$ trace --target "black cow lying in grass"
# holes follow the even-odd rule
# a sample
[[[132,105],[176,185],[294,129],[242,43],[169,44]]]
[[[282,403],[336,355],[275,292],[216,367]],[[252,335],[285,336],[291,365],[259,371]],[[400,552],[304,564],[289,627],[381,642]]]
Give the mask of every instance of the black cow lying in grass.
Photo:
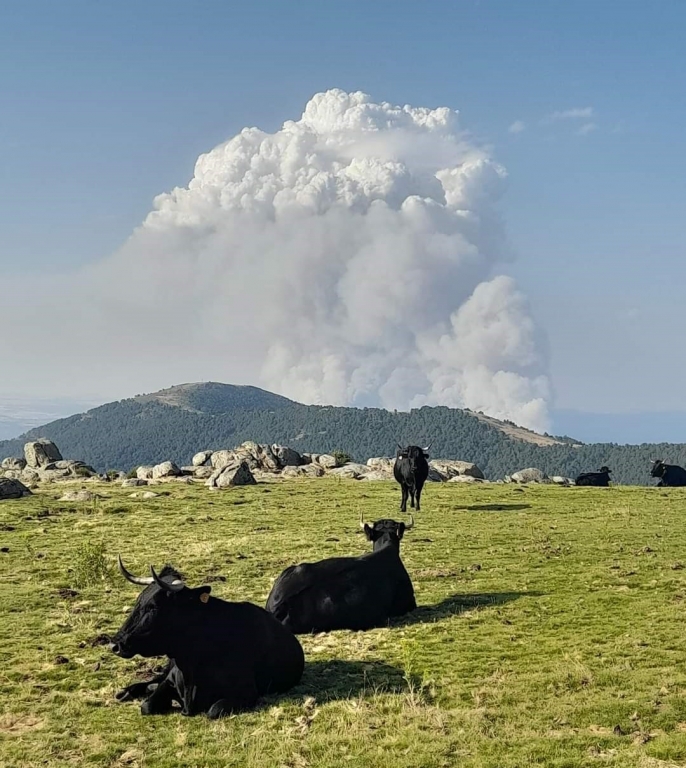
[[[207,714],[211,719],[254,707],[260,695],[287,691],[300,681],[304,667],[304,655],[301,645],[291,632],[262,608],[247,602],[236,603],[210,597],[210,586],[188,588],[174,569],[165,566],[159,577],[151,567],[151,577],[136,577],[129,573],[119,559],[120,570],[128,581],[145,587],[121,629],[111,639],[110,649],[121,658],[167,656],[169,662],[164,672],[153,681],[131,685],[116,696],[120,700],[147,696],[141,707],[142,714],[162,714],[172,711],[174,701],[180,704],[183,715]]]
[[[373,543],[373,552],[357,557],[341,557],[328,559],[313,563],[304,563],[287,568],[277,579],[267,600],[266,609],[286,627],[296,634],[344,629],[361,630],[385,624],[390,617],[402,615],[417,608],[412,583],[400,557],[400,542],[405,532],[413,527],[414,519],[409,525],[385,518],[370,525],[360,521],[367,539]]]
[[[686,470],[680,466],[666,464],[661,460],[654,460],[650,475],[656,478],[660,478],[660,481],[656,487],[681,487],[686,486]]]
[[[581,473],[576,479],[575,484],[578,486],[588,486],[609,487],[611,469],[610,471],[608,467],[602,466],[599,471],[595,472]]]

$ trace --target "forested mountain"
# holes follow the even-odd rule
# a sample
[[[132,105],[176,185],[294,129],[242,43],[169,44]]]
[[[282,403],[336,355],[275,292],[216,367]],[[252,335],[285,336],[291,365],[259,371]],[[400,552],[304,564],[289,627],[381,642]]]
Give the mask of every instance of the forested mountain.
[[[524,467],[537,466],[551,475],[576,476],[579,472],[596,469],[605,463],[612,469],[615,482],[631,484],[654,484],[649,476],[650,460],[656,458],[686,466],[686,444],[630,445],[599,444],[581,445],[570,439],[545,437],[469,411],[442,407],[425,407],[407,412],[325,406],[306,406],[257,388],[210,383],[185,385],[109,404],[33,429],[15,440],[0,441],[0,456],[21,455],[25,441],[45,436],[55,441],[65,457],[81,459],[101,470],[109,468],[126,469],[171,458],[179,464],[188,464],[193,454],[199,450],[231,447],[246,440],[286,444],[300,451],[323,452],[339,449],[362,461],[372,456],[393,455],[397,443],[432,444],[431,455],[436,457],[476,461],[489,479],[498,479]]]

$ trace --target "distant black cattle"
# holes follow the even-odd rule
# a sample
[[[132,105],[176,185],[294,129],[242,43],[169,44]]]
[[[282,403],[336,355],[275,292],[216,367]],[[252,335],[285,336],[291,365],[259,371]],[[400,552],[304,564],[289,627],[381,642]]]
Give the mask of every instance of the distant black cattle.
[[[605,487],[609,486],[611,470],[607,467],[603,466],[596,472],[581,473],[576,479],[575,484],[578,486],[594,486]]]
[[[394,477],[401,487],[401,499],[400,512],[406,512],[408,495],[409,495],[411,508],[415,508],[420,512],[420,500],[423,487],[429,475],[428,454],[430,445],[425,448],[414,446],[409,446],[403,449],[398,443],[398,447],[394,469]]]
[[[415,609],[416,605],[412,583],[400,557],[400,543],[405,532],[413,527],[414,519],[408,525],[385,518],[370,525],[360,521],[367,539],[373,542],[373,552],[361,556],[332,558],[313,563],[304,563],[287,568],[277,579],[267,600],[266,609],[295,634],[345,629],[362,630],[385,624],[390,617],[402,615]]]
[[[686,470],[680,466],[666,464],[661,460],[654,460],[653,466],[650,473],[652,477],[660,478],[660,481],[656,487],[679,487],[686,486]]]
[[[165,671],[153,681],[133,684],[116,695],[119,700],[148,696],[141,706],[142,714],[161,714],[171,711],[174,701],[180,703],[184,715],[204,713],[213,718],[254,707],[260,695],[285,691],[299,682],[304,668],[304,654],[300,644],[290,631],[260,607],[247,602],[233,603],[210,597],[210,586],[188,588],[173,568],[165,567],[159,577],[151,567],[151,577],[135,577],[126,570],[120,559],[120,570],[128,581],[145,587],[121,629],[111,639],[110,649],[122,658],[162,656],[170,657]]]

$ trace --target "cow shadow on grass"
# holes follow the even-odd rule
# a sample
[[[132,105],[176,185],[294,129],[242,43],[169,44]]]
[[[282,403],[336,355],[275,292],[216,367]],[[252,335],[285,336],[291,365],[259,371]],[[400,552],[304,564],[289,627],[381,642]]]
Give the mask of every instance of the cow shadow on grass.
[[[366,692],[404,693],[409,690],[408,679],[405,672],[401,669],[381,661],[374,660],[366,661],[356,661],[335,659],[323,661],[307,661],[302,679],[299,685],[279,699],[305,699],[311,696],[316,698],[318,703],[355,698]]]
[[[530,592],[474,593],[460,593],[454,594],[433,605],[419,606],[412,612],[404,616],[393,619],[389,622],[389,626],[406,626],[423,623],[431,623],[460,614],[478,607],[486,608],[503,605],[523,597],[539,597],[542,593],[528,591]]]
[[[459,507],[459,509],[470,511],[519,511],[531,508],[531,504],[525,503],[487,503],[483,504],[475,504],[468,506]]]

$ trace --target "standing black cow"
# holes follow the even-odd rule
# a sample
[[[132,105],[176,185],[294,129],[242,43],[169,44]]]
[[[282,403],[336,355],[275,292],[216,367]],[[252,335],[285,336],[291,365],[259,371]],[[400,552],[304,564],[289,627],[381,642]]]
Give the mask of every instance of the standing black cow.
[[[405,532],[413,527],[414,519],[408,525],[388,519],[380,520],[369,526],[361,519],[360,523],[368,540],[373,541],[373,552],[361,556],[332,558],[313,563],[304,563],[287,568],[277,579],[267,600],[266,609],[294,633],[299,634],[341,629],[362,630],[385,624],[390,617],[403,615],[416,608],[413,586],[400,557],[400,542]]]
[[[409,446],[403,449],[398,443],[398,447],[394,469],[394,477],[401,487],[401,500],[400,511],[406,513],[408,494],[410,498],[411,508],[416,508],[420,512],[420,499],[423,487],[429,475],[428,452],[431,444],[425,448],[414,446]]]
[[[596,472],[581,473],[576,479],[575,484],[578,486],[588,486],[607,487],[609,486],[611,470],[607,466],[603,466]]]
[[[151,683],[140,683],[130,686],[118,695],[119,700],[152,694],[141,705],[142,714],[161,714],[171,711],[174,700],[180,704],[184,715],[206,713],[211,719],[254,707],[259,696],[267,693],[284,692],[299,683],[304,667],[304,655],[301,645],[291,632],[260,607],[246,602],[236,603],[210,597],[211,586],[188,588],[173,569],[165,568],[159,577],[151,567],[151,577],[136,577],[126,570],[119,558],[120,570],[128,581],[145,587],[126,621],[111,639],[110,649],[122,658],[162,656],[169,656],[169,663],[163,674]]]
[[[652,477],[660,478],[660,481],[656,487],[681,487],[686,486],[686,470],[680,466],[666,464],[661,460],[654,460],[653,466],[650,473]]]

